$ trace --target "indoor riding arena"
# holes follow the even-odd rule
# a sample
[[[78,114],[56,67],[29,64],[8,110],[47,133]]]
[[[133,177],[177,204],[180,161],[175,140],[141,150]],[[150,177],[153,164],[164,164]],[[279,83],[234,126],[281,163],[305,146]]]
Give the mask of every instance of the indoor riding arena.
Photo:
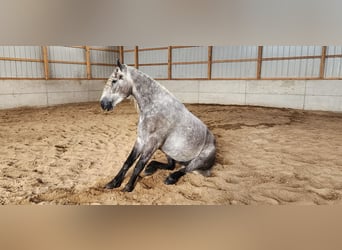
[[[342,204],[342,46],[299,46],[177,46],[159,47],[123,46],[0,46],[0,204],[76,204],[89,205],[102,204],[191,205],[218,204]],[[160,169],[149,175],[141,171],[132,192],[123,191],[138,161],[129,169],[120,187],[109,189],[105,187],[119,172],[130,153],[137,138],[140,107],[132,96],[117,104],[113,110],[105,111],[101,108],[100,101],[104,88],[117,65],[117,58],[122,63],[135,68],[159,82],[161,88],[177,98],[187,109],[204,123],[215,137],[216,153],[215,162],[208,177],[194,172],[187,173],[172,185],[164,184],[165,179],[173,172],[183,168],[182,162],[177,162],[174,170]],[[157,150],[150,160],[168,163],[167,157],[161,150]]]

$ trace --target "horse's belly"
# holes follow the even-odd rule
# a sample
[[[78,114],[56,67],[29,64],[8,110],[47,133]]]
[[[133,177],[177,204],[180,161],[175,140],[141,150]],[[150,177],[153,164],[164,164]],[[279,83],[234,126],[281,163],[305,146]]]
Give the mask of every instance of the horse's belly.
[[[162,151],[173,159],[177,161],[184,162],[189,161],[193,159],[198,156],[202,149],[205,142],[206,133],[206,129],[193,127],[176,131],[170,134],[165,141],[163,146],[161,147]]]

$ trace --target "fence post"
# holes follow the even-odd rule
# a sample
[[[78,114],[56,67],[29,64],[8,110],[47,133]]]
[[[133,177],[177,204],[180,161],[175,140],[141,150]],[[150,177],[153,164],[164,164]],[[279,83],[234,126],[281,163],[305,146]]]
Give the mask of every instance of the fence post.
[[[212,76],[211,78],[212,72],[212,50],[213,46],[208,46],[208,80],[211,80]]]
[[[256,79],[260,80],[261,78],[262,61],[263,47],[264,46],[258,46],[258,51],[257,66],[257,72]]]
[[[43,54],[44,68],[45,80],[48,80],[49,78],[49,64],[48,59],[47,46],[43,46],[41,47],[42,49]]]
[[[172,80],[172,46],[168,46],[168,80]]]
[[[92,77],[91,70],[90,53],[90,50],[89,46],[85,46],[86,56],[86,62],[87,74],[87,78],[89,81]]]
[[[321,54],[320,69],[320,73],[319,77],[320,79],[324,79],[325,67],[326,58],[326,54],[327,46],[322,46]]]
[[[120,46],[119,50],[120,56],[119,54],[120,58],[120,62],[123,63],[124,63],[124,47],[122,46]]]
[[[139,56],[138,52],[139,52],[138,46],[135,46],[135,51],[134,49],[135,55],[135,68],[137,68],[138,70],[139,66]]]

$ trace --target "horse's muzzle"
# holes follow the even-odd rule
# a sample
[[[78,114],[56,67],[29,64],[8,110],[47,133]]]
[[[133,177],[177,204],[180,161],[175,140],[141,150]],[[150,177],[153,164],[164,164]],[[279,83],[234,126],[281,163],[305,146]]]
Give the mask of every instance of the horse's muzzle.
[[[103,110],[109,111],[113,109],[113,105],[112,102],[107,99],[104,99],[100,101],[101,106]]]

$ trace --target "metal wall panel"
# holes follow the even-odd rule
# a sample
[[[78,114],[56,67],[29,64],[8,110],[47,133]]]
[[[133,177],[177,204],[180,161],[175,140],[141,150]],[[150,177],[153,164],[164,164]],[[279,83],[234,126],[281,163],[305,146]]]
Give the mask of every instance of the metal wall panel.
[[[208,71],[208,65],[206,64],[196,64],[184,65],[180,64],[178,65],[172,65],[172,78],[207,78],[208,74],[207,69]]]
[[[49,65],[50,73],[50,77],[53,78],[87,78],[86,65],[74,64],[68,64],[54,63],[50,63]]]
[[[318,77],[320,69],[320,58],[315,59],[302,59],[282,60],[262,61],[262,68],[261,77],[271,78],[275,78],[308,77]],[[321,46],[264,46],[263,51],[263,58],[288,57],[311,56],[320,56],[322,51]]]
[[[135,48],[135,46],[124,46],[124,50],[134,50]]]
[[[13,61],[0,60],[0,77],[7,78],[14,78],[18,77],[29,78],[44,78],[44,66],[43,62],[35,62]],[[48,58],[49,60],[77,62],[86,62],[85,49],[81,48],[74,48],[62,46],[48,46]],[[49,63],[49,73],[51,78],[86,78],[86,65],[76,64]],[[38,59],[43,60],[42,51],[41,46],[0,46],[0,57],[31,59]],[[119,57],[119,53],[117,52],[90,50],[91,62],[96,63],[104,63],[115,64],[115,59]],[[108,77],[108,72],[112,71],[113,67],[99,66],[93,68],[92,73],[95,77],[104,78]],[[117,49],[117,47],[111,46],[96,46],[96,48]],[[102,70],[101,67],[105,67]]]
[[[0,77],[14,78],[19,77],[36,78],[40,78],[44,77],[43,64],[39,62],[32,62],[12,61],[0,60]],[[0,46],[0,57],[27,59],[35,59],[42,60],[42,52],[40,46]]]
[[[249,59],[258,57],[258,46],[213,46],[212,53],[212,61],[216,60],[235,59],[244,59],[248,58]]]
[[[45,77],[44,72],[44,65],[43,63],[29,62],[16,62],[16,70],[17,68],[16,77],[26,78],[24,77],[35,78],[41,78]]]
[[[0,46],[0,57],[4,57],[21,58],[38,59],[42,59],[42,54],[41,47],[39,46]]]
[[[321,46],[263,46],[263,58],[285,57],[302,56],[317,56],[321,55]]]
[[[0,77],[16,77],[16,63],[13,61],[0,61]]]
[[[167,63],[168,61],[168,51],[167,49],[165,50],[155,50],[139,51],[139,64],[152,63]]]
[[[91,48],[104,49],[119,50],[119,47],[117,46],[91,46]]]
[[[261,77],[271,78],[312,77],[319,77],[320,58],[315,59],[301,59],[262,61],[262,68]],[[44,66],[42,62],[28,62],[0,60],[0,77],[17,78],[15,77],[40,78],[44,78]],[[252,62],[212,63],[212,78],[247,78],[256,77],[256,72],[257,66],[255,61]],[[320,56],[322,51],[321,46],[263,46],[263,58],[306,56]],[[258,46],[213,46],[212,55],[212,60],[257,58],[258,50]],[[85,51],[83,48],[73,48],[61,46],[48,46],[48,60],[86,62]],[[49,63],[50,78],[86,78],[86,65],[73,64]],[[41,60],[43,59],[41,46],[0,46],[0,57],[37,59]],[[208,61],[208,46],[201,47],[181,48],[173,48],[172,53],[172,62],[187,62]],[[207,64],[177,64],[172,66],[172,74],[173,78],[207,78]],[[342,55],[342,46],[327,46],[327,55],[325,69],[325,77],[329,78],[342,77],[342,57],[331,58],[330,55]],[[167,63],[168,59],[168,50],[163,50],[139,51],[139,64],[158,63]],[[91,50],[90,57],[92,63],[116,64],[115,59],[119,57],[119,52]],[[161,66],[140,66],[140,69],[155,78],[167,78],[167,65]],[[112,72],[113,66],[98,66],[92,65],[92,74],[94,78],[107,78]],[[124,52],[124,62],[127,64],[134,64],[134,52]],[[112,46],[96,46],[96,48],[118,49],[118,47]],[[136,46],[125,46],[124,49],[134,49]]]
[[[188,48],[172,48],[172,62],[189,62],[208,61],[208,47],[192,47]],[[172,78],[207,78],[208,74],[208,64],[177,64],[172,66]]]
[[[43,78],[44,76],[44,68],[43,63],[31,62],[0,61],[0,77],[7,78],[23,78],[27,77],[28,78]]]
[[[264,61],[262,63],[262,68],[261,77],[272,78],[276,78],[299,77],[318,77],[320,69],[320,59],[298,59],[294,60],[286,60]]]
[[[84,62],[86,61],[85,50],[82,48],[73,48],[61,46],[48,46],[48,56],[49,60],[69,61]]]
[[[135,58],[134,54],[135,55],[134,51],[130,52],[125,52],[125,50],[134,50],[135,48],[135,46],[124,46],[124,63],[127,64],[134,64],[135,62]]]
[[[134,52],[124,52],[124,63],[127,64],[134,64],[135,62],[134,56]]]
[[[97,65],[92,65],[91,69],[92,77],[95,78],[108,78],[109,76],[113,71],[116,64],[116,61],[120,56],[119,52],[107,51],[94,50],[90,50],[90,59],[91,63],[99,63],[110,64],[113,66]],[[120,49],[119,48],[114,46],[97,46],[93,48],[97,48],[116,50]]]
[[[193,47],[189,48],[173,48],[172,51],[172,61],[175,62],[190,62],[203,61],[207,61],[208,59],[208,47]]]
[[[168,78],[168,66],[166,65],[162,65],[158,66],[140,66],[139,69],[140,70],[153,78]]]
[[[328,58],[326,59],[325,70],[325,77],[329,78],[336,77],[342,77],[342,69],[341,71],[342,63],[342,58],[340,57],[336,58]]]
[[[91,67],[92,73],[92,77],[95,78],[109,78],[109,76],[113,73],[114,67],[110,66],[102,66],[94,65]]]
[[[342,55],[342,46],[327,46],[327,49],[326,54],[329,55]]]
[[[243,62],[221,63],[213,63],[212,66],[212,78],[255,78],[256,76],[257,63],[252,61],[250,62]]]
[[[141,45],[138,46],[139,50],[142,49],[159,48],[158,47],[152,46],[139,46]],[[135,49],[135,46],[129,46],[127,47],[124,48],[131,49]]]
[[[119,58],[119,53],[107,51],[90,50],[90,59],[91,63],[106,63],[111,64],[114,66],[116,63],[116,59]]]

